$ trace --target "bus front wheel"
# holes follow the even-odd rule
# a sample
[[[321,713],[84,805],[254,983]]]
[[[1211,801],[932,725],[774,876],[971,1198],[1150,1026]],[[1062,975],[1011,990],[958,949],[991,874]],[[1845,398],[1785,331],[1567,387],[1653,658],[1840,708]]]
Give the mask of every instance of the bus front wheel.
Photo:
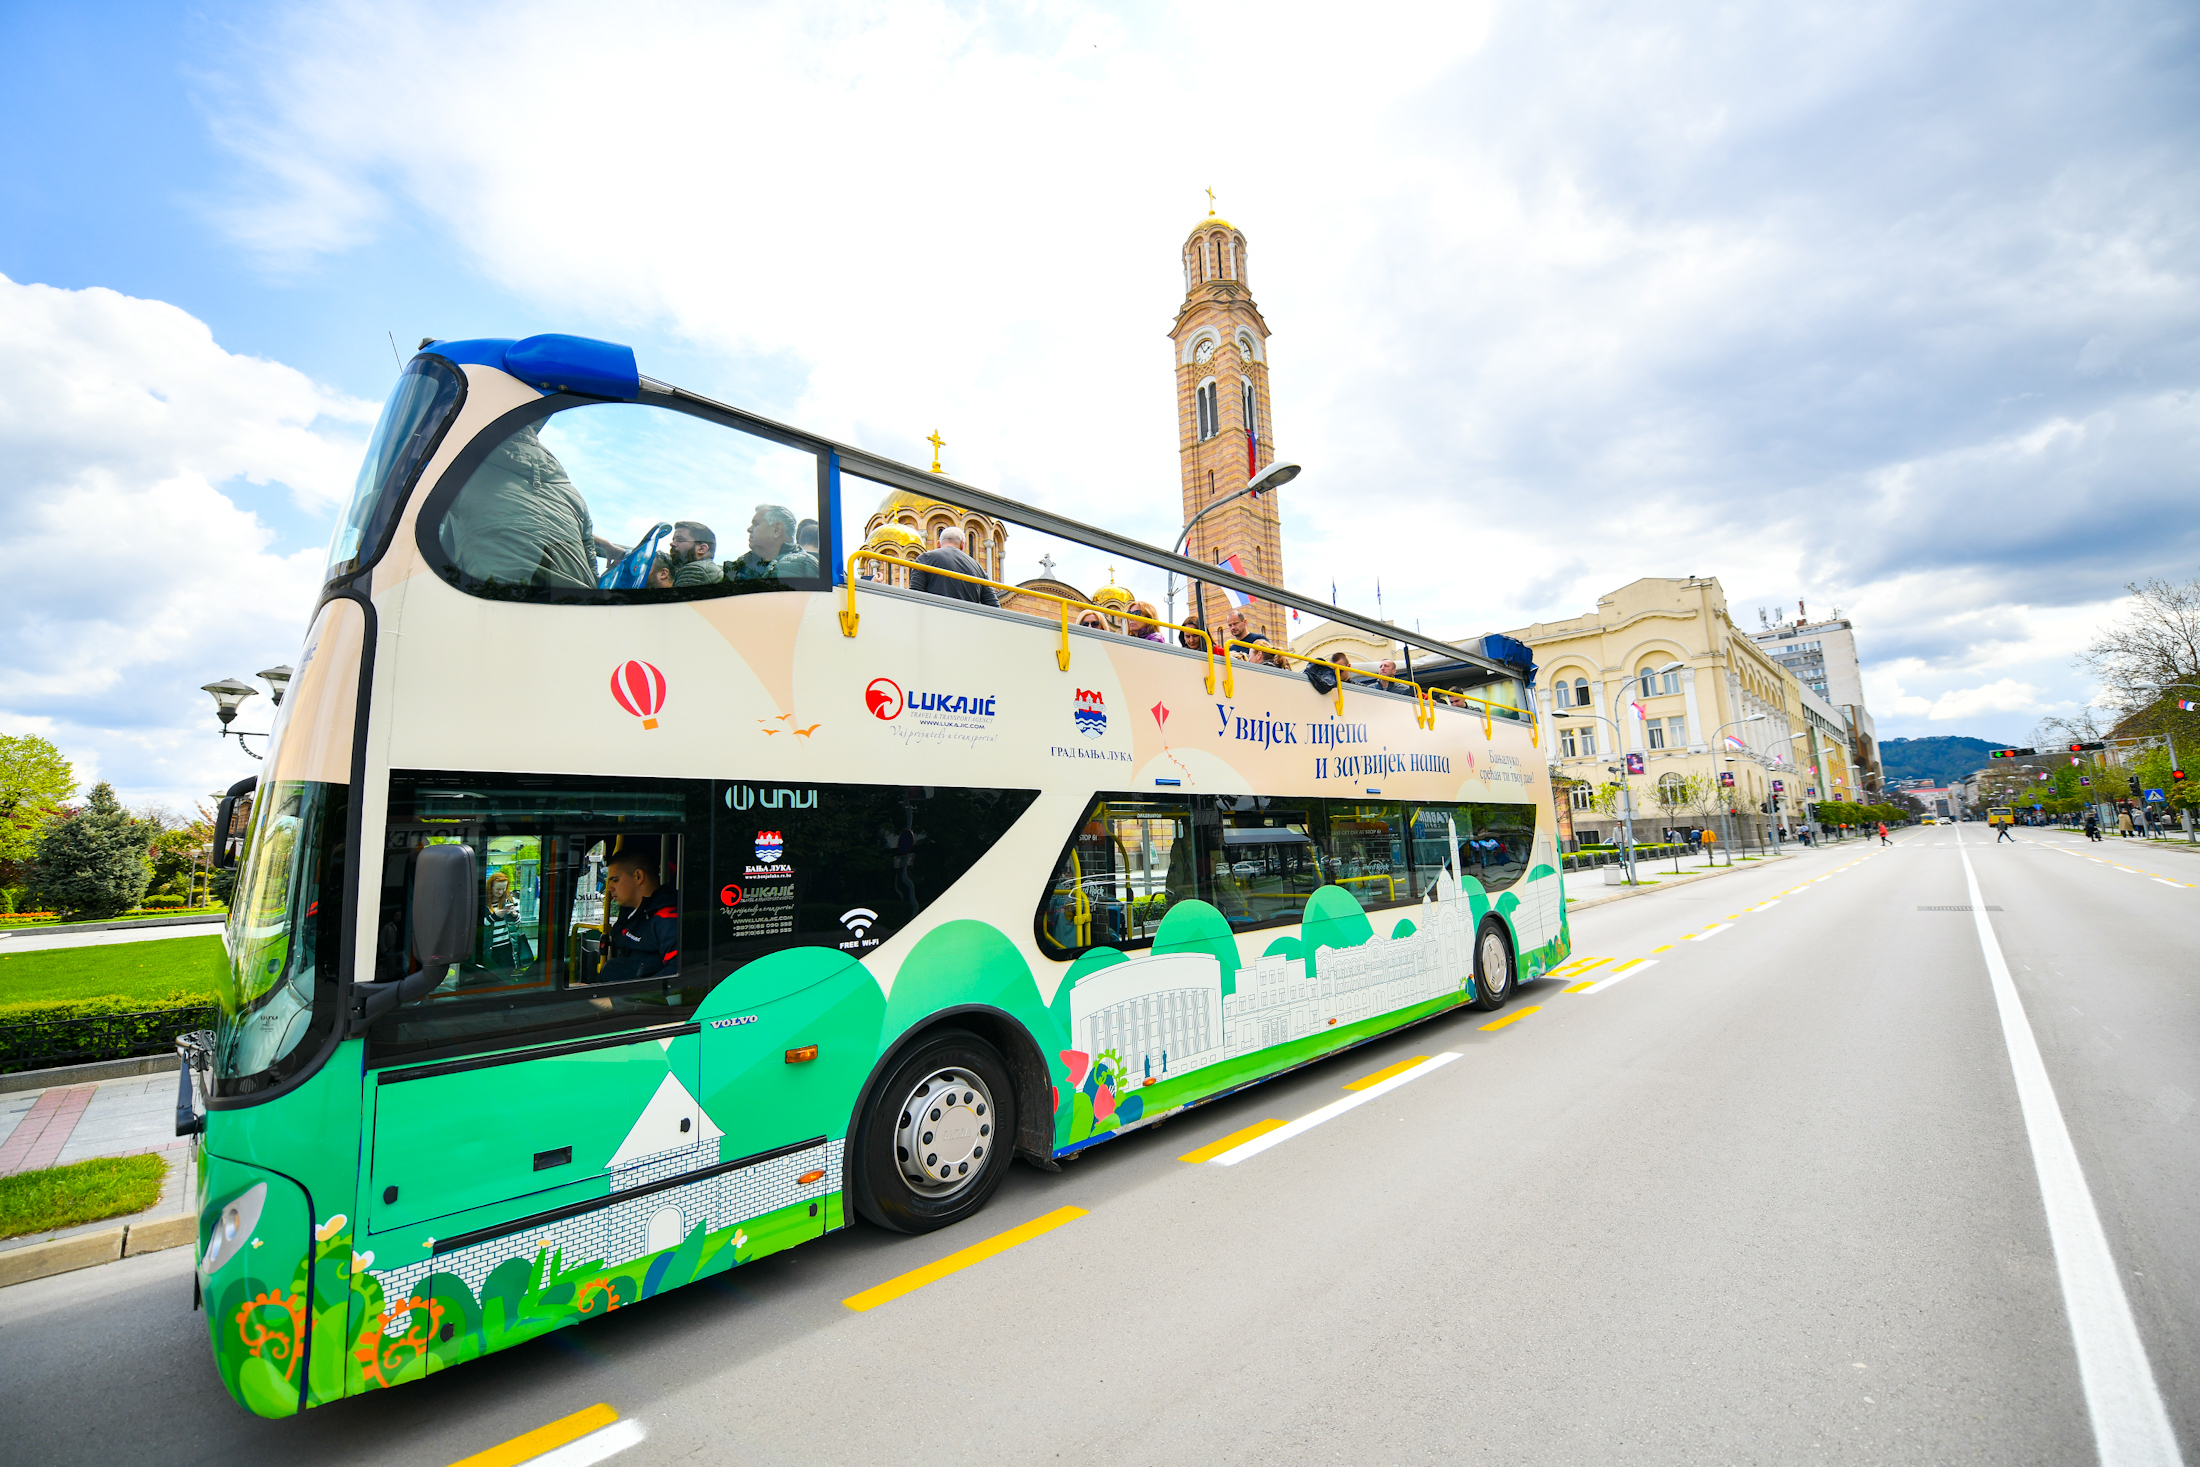
[[[872,1223],[899,1232],[922,1233],[950,1225],[982,1209],[1006,1174],[1016,1135],[1015,1096],[1007,1065],[993,1047],[973,1034],[951,1029],[922,1041],[893,1071],[871,1099],[860,1131],[856,1207]]]
[[[1511,995],[1514,985],[1514,970],[1512,953],[1501,923],[1492,919],[1485,922],[1477,936],[1474,956],[1475,1006],[1487,1012],[1502,1008]]]

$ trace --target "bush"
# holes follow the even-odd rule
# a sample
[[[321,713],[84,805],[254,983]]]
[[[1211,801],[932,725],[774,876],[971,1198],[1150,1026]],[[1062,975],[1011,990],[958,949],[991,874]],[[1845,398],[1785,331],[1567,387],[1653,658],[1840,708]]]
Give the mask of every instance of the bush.
[[[109,785],[103,782],[93,789],[87,808],[71,818],[54,822],[40,836],[28,872],[31,886],[45,904],[63,912],[95,921],[116,916],[136,905],[144,895],[152,872],[147,856],[150,830],[123,810]]]
[[[15,1072],[103,1060],[171,1053],[177,1034],[214,1025],[217,1008],[205,998],[179,992],[166,1003],[119,995],[0,1004],[0,1072]]]
[[[145,898],[141,905],[143,910],[167,910],[183,908],[188,903],[188,898],[182,895],[156,895]]]

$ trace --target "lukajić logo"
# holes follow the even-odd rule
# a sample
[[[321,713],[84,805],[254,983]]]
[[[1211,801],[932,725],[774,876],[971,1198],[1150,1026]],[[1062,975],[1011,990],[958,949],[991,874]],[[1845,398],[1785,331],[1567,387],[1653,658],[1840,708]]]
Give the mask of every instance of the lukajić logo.
[[[1074,718],[1079,731],[1089,737],[1100,737],[1106,732],[1107,722],[1102,693],[1097,690],[1076,689]]]

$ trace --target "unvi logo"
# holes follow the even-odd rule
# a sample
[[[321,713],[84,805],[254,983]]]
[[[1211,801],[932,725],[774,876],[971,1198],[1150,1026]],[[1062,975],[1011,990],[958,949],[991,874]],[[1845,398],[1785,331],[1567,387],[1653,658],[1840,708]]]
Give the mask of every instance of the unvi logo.
[[[758,831],[755,842],[756,859],[763,864],[774,864],[780,861],[783,852],[784,844],[781,833],[776,831]]]
[[[1105,733],[1107,722],[1102,693],[1096,690],[1077,689],[1075,693],[1074,719],[1079,731],[1089,737],[1099,737]]]
[[[899,685],[889,678],[881,677],[872,680],[866,687],[865,694],[866,706],[873,716],[883,721],[889,721],[899,716],[905,704],[904,694]]]

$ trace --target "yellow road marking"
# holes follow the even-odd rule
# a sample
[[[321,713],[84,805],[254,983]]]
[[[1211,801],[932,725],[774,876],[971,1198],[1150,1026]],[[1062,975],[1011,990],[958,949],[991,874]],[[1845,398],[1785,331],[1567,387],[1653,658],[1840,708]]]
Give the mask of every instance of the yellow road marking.
[[[1367,1089],[1423,1062],[1430,1057],[1423,1055],[1417,1055],[1345,1084],[1343,1088],[1354,1091]]]
[[[450,1467],[513,1467],[618,1421],[618,1412],[607,1404],[598,1404],[533,1430],[499,1445],[453,1463]]]
[[[1553,976],[1575,976],[1589,971],[1596,967],[1609,963],[1612,959],[1604,957],[1586,957],[1577,959],[1555,972]]]
[[[1519,1010],[1493,1022],[1479,1026],[1483,1030],[1488,1031],[1497,1030],[1539,1011],[1540,1004]]]
[[[863,1312],[898,1298],[1037,1237],[1086,1214],[1087,1209],[1066,1206],[936,1261],[844,1299],[845,1306]]]
[[[1181,1161],[1196,1164],[1207,1162],[1215,1156],[1286,1124],[1283,1120],[1267,1119],[1256,1123],[1180,1156]]]
[[[1662,952],[1670,949],[1673,944],[1666,944],[1651,948],[1652,953]]]
[[[1564,989],[1561,993],[1568,994],[1582,992],[1595,986],[1596,980],[1592,979],[1575,984]]]

